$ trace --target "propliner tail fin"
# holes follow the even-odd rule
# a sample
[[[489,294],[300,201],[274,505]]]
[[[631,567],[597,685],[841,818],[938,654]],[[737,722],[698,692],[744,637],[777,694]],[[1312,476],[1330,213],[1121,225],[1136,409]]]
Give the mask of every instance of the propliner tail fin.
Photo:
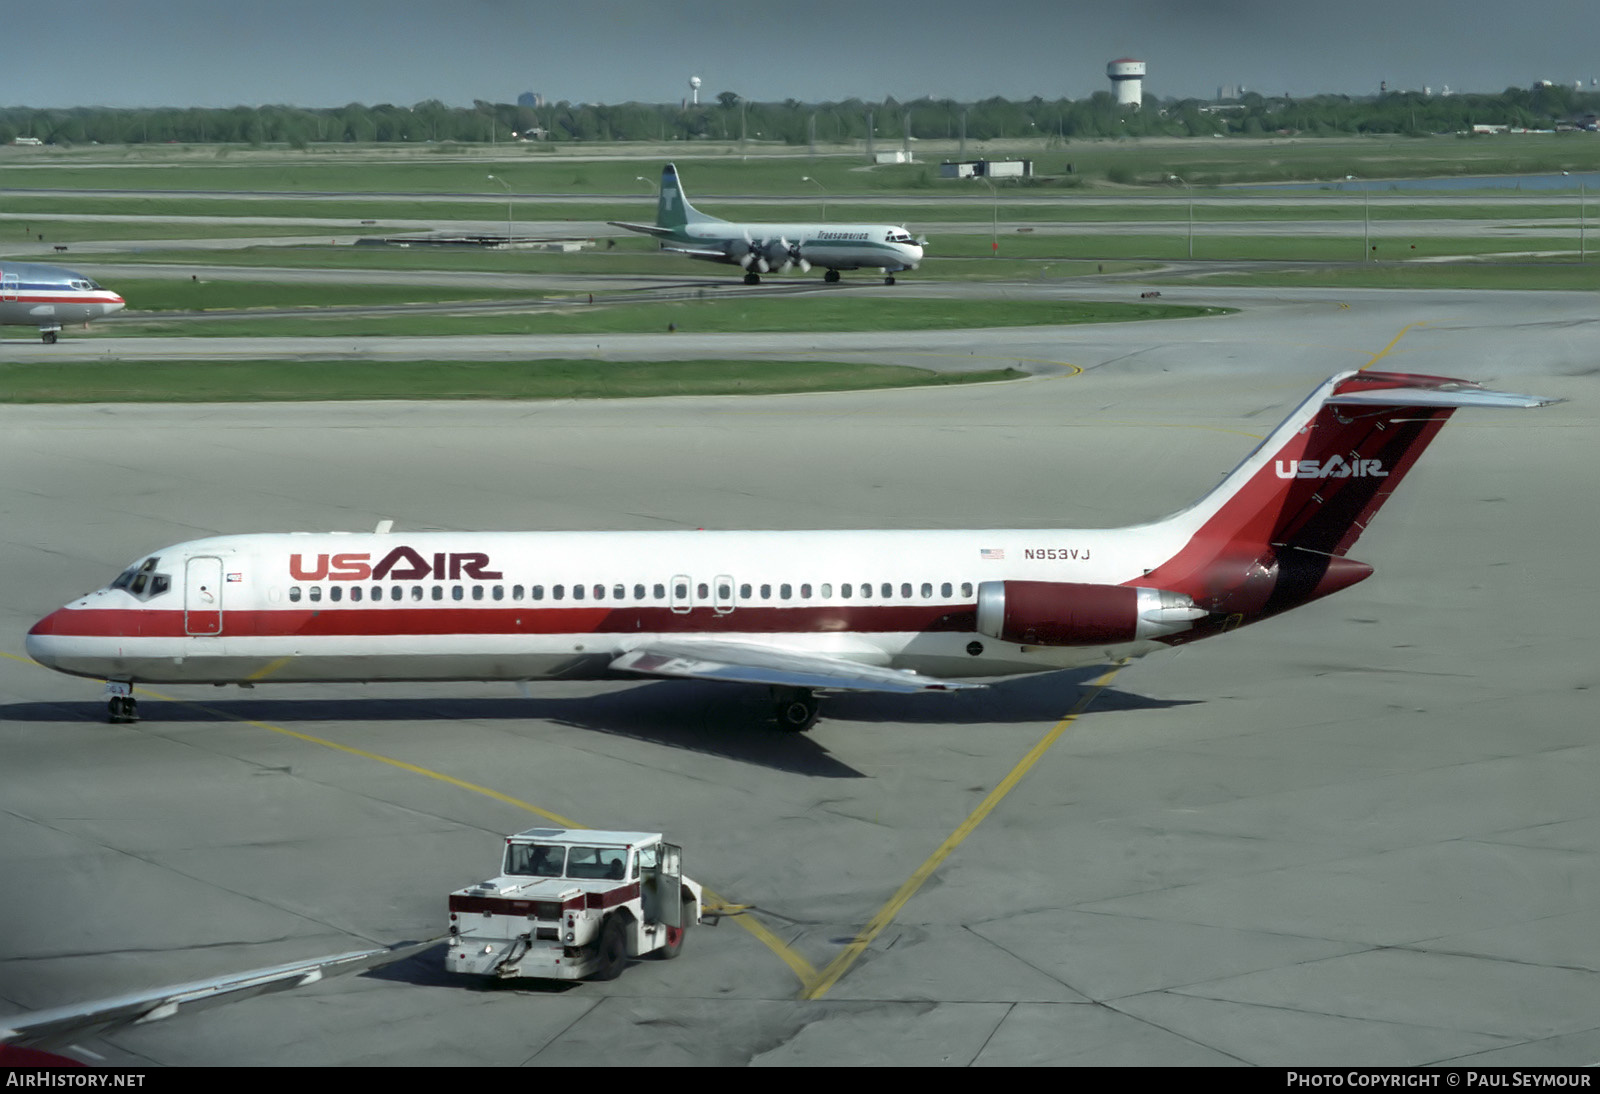
[[[668,163],[663,168],[661,178],[656,219],[656,226],[660,228],[679,229],[690,223],[714,222],[719,219],[699,212],[689,202],[684,193],[674,164]]]
[[[1347,372],[1328,379],[1213,491],[1195,505],[1168,520],[1185,539],[1179,552],[1135,583],[1189,593],[1200,607],[1245,618],[1268,616],[1347,586],[1371,574],[1371,567],[1343,558],[1457,407],[1535,407],[1559,401],[1487,390],[1472,381],[1402,373]]]

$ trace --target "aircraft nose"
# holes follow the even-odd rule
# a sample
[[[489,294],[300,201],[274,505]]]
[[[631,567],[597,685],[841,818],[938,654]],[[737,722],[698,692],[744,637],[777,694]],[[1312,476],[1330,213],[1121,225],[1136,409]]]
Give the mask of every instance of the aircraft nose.
[[[125,307],[125,300],[119,295],[113,294],[112,300],[104,305],[104,314],[109,315],[121,310]]]
[[[28,656],[45,667],[57,668],[59,643],[55,637],[62,632],[62,617],[66,610],[62,608],[55,611],[36,622],[25,637],[25,648]]]

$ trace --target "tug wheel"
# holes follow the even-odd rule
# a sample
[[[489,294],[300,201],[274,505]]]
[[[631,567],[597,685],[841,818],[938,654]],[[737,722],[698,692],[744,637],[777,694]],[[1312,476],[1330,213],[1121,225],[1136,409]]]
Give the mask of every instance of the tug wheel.
[[[613,917],[604,923],[598,945],[599,964],[591,979],[599,981],[615,980],[625,968],[627,956],[627,946],[624,928],[620,919]]]

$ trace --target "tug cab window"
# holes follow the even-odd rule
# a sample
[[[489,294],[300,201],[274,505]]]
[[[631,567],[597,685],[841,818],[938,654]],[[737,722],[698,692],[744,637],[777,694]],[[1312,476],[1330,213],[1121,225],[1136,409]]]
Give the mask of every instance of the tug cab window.
[[[546,877],[561,877],[564,871],[565,847],[539,844],[510,844],[507,849],[506,874],[511,875]]]

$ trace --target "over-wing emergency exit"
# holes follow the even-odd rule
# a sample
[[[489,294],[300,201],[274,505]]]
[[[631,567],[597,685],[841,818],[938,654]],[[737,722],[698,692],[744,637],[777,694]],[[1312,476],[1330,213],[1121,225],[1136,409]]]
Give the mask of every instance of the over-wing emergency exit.
[[[1346,372],[1326,380],[1208,495],[1166,519],[1126,528],[1077,530],[489,532],[229,535],[175,544],[136,561],[108,585],[41,618],[25,639],[28,653],[45,667],[108,681],[112,720],[135,718],[135,684],[569,679],[658,676],[769,686],[780,725],[803,730],[817,717],[817,690],[908,692],[974,687],[976,680],[1109,663],[1228,632],[1339,591],[1374,572],[1346,554],[1457,407],[1540,407],[1551,400],[1491,391],[1463,379],[1377,372]]]
[[[805,273],[815,266],[824,267],[827,282],[840,281],[840,271],[868,268],[882,269],[886,285],[895,283],[894,273],[915,268],[923,257],[923,245],[902,226],[866,224],[744,223],[726,221],[700,212],[691,205],[684,194],[674,164],[666,164],[662,173],[656,220],[653,225],[611,221],[614,226],[656,237],[662,250],[704,260],[739,265],[745,270],[745,284],[758,284],[763,274],[784,272],[794,267]]]

